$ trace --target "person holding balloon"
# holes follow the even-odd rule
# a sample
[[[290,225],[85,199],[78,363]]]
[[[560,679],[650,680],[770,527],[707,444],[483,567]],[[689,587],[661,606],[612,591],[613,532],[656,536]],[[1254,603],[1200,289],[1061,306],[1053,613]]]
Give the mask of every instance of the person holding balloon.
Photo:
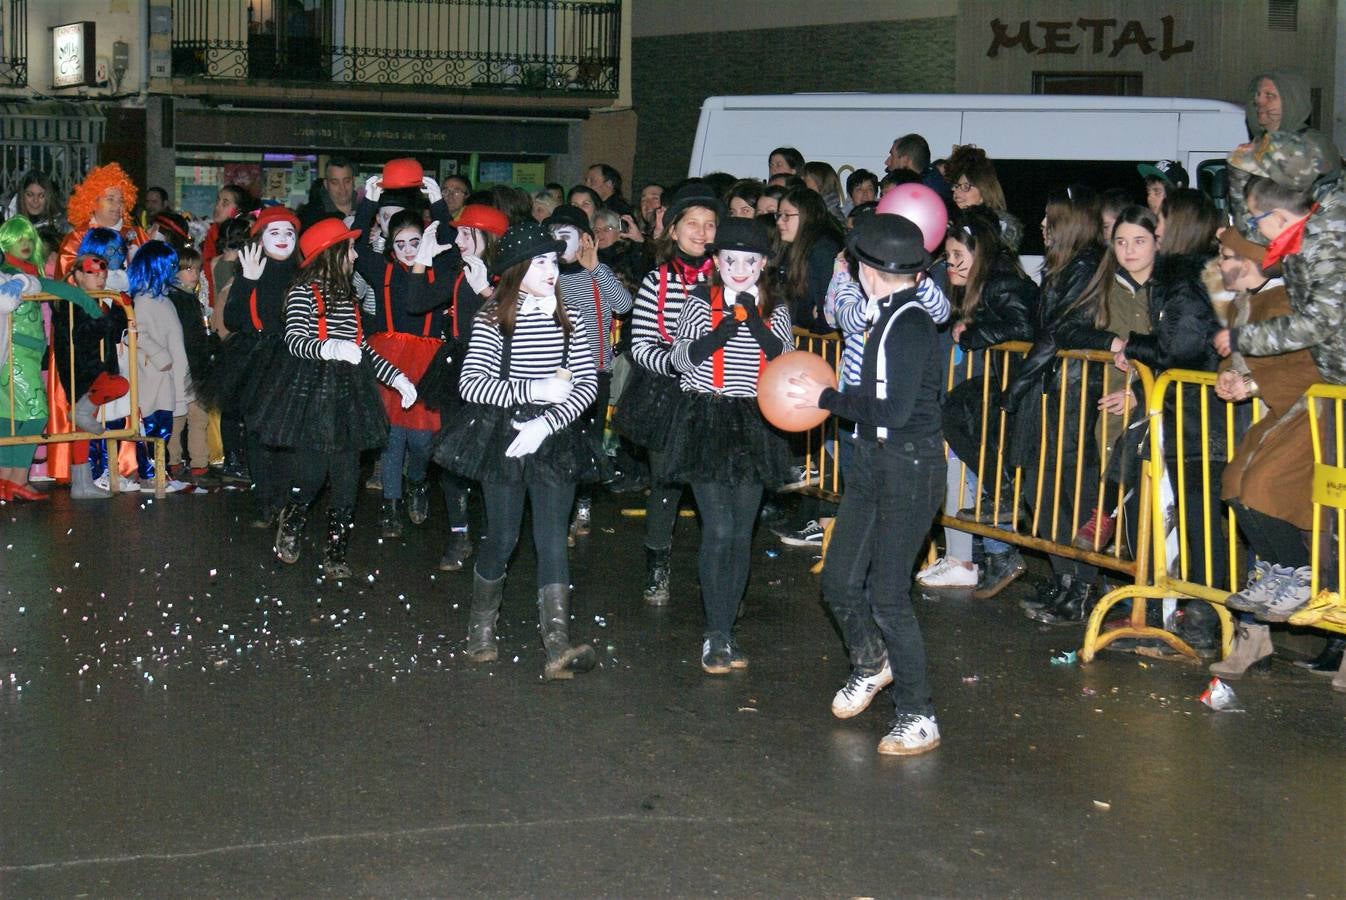
[[[868,707],[879,690],[891,683],[896,717],[877,749],[883,755],[916,755],[938,747],[940,736],[927,676],[924,644],[911,600],[911,573],[943,499],[947,465],[941,429],[940,392],[944,376],[934,321],[918,299],[918,285],[930,263],[921,229],[902,216],[879,214],[861,219],[848,237],[847,246],[859,261],[859,280],[868,298],[868,329],[859,384],[841,393],[809,374],[795,375],[787,396],[798,409],[819,409],[855,422],[856,451],[836,520],[822,578],[823,595],[840,627],[853,667],[849,679],[833,698],[832,711],[837,718],[852,718]]]
[[[699,571],[706,622],[701,658],[703,671],[716,676],[747,667],[748,661],[733,639],[732,630],[748,579],[753,531],[765,486],[782,484],[790,470],[789,450],[783,435],[764,420],[757,402],[758,380],[766,363],[792,348],[790,309],[773,296],[763,276],[770,247],[767,232],[757,220],[731,217],[720,222],[712,246],[716,271],[711,284],[696,287],[681,312],[670,357],[685,397],[671,431],[667,448],[667,478],[691,484],[703,521]]]

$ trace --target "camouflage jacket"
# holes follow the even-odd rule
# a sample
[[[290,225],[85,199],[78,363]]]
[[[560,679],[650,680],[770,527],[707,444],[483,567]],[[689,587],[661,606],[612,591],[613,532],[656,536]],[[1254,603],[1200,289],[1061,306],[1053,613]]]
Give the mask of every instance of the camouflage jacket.
[[[1300,252],[1282,258],[1282,267],[1291,309],[1291,314],[1244,325],[1232,333],[1234,349],[1248,356],[1271,356],[1308,348],[1325,381],[1346,385],[1346,192],[1340,182],[1333,191],[1324,195],[1320,206],[1307,220]]]

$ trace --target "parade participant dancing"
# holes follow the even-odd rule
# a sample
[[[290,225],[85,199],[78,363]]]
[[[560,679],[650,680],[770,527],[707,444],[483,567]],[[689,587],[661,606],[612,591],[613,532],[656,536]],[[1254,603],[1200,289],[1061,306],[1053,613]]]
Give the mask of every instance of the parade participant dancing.
[[[595,453],[576,422],[595,397],[597,383],[583,317],[557,297],[558,254],[564,246],[534,222],[513,225],[503,237],[490,271],[499,278],[494,300],[482,310],[474,329],[459,383],[467,404],[443,429],[434,455],[438,464],[482,484],[488,526],[476,561],[467,646],[468,657],[478,663],[497,659],[496,628],[508,564],[518,540],[526,500],[531,508],[537,565],[539,621],[546,658],[543,675],[546,680],[565,679],[594,668],[597,656],[588,644],[571,645],[569,638],[570,575],[566,544],[569,515],[578,481],[592,479],[596,473]]]
[[[648,450],[652,484],[646,503],[645,547],[647,568],[643,599],[650,606],[668,605],[671,545],[683,486],[664,477],[670,426],[684,398],[670,356],[682,309],[694,289],[708,280],[713,265],[706,248],[715,238],[717,223],[724,209],[709,186],[694,181],[677,191],[663,217],[667,225],[655,244],[662,264],[645,276],[637,295],[631,319],[631,357],[634,364],[612,422],[633,443]]]
[[[348,230],[341,220],[324,218],[304,232],[298,245],[303,258],[287,297],[284,316],[285,354],[279,354],[255,405],[261,443],[297,451],[289,474],[291,485],[286,505],[280,516],[275,545],[277,556],[286,564],[297,562],[309,507],[324,484],[330,481],[327,543],[323,561],[324,576],[337,580],[352,575],[346,557],[358,487],[360,451],[381,447],[387,438],[387,421],[375,380],[397,389],[405,409],[417,400],[415,387],[405,375],[367,346],[352,285],[357,230]]]
[[[712,284],[695,288],[682,311],[671,356],[686,398],[670,431],[666,474],[670,479],[691,484],[703,522],[699,569],[706,623],[700,662],[705,673],[718,675],[747,667],[749,661],[733,641],[732,630],[749,577],[752,535],[764,487],[781,485],[790,472],[789,450],[784,436],[765,422],[756,402],[758,377],[766,362],[792,347],[790,307],[775,300],[762,277],[771,247],[765,227],[753,219],[730,218],[719,224],[713,246],[716,276]]]
[[[275,206],[263,209],[249,231],[254,242],[239,251],[240,272],[231,283],[223,315],[224,326],[230,333],[223,343],[209,378],[197,390],[204,405],[221,412],[221,432],[225,447],[226,477],[241,478],[246,458],[253,486],[255,508],[254,527],[273,528],[290,486],[288,467],[290,454],[266,445],[260,438],[263,422],[254,412],[260,390],[273,382],[279,360],[285,354],[283,321],[286,298],[297,267],[294,257],[299,227],[298,217],[285,207]]]
[[[509,226],[506,215],[493,207],[475,204],[463,207],[454,225],[440,236],[438,222],[432,222],[422,235],[417,255],[408,277],[407,311],[417,315],[441,307],[443,364],[433,364],[417,384],[426,405],[444,417],[455,416],[462,405],[458,379],[477,314],[495,291],[489,282],[488,266],[494,258],[497,245]],[[440,470],[440,485],[448,512],[449,538],[438,567],[443,571],[460,571],[472,552],[467,506],[472,482],[449,470]],[[452,244],[439,244],[439,237],[451,237]]]
[[[943,497],[947,465],[941,434],[940,391],[943,375],[934,322],[918,300],[916,284],[929,263],[919,228],[903,217],[880,214],[860,220],[848,238],[848,247],[859,261],[859,279],[869,299],[870,327],[865,345],[861,385],[841,393],[801,374],[792,380],[798,408],[820,408],[857,423],[855,454],[839,509],[823,575],[823,594],[841,630],[852,664],[851,677],[833,699],[832,712],[838,718],[851,718],[866,709],[879,689],[891,683],[897,718],[877,749],[882,754],[913,755],[937,748],[940,738],[927,677],[924,645],[911,600],[911,573]]]

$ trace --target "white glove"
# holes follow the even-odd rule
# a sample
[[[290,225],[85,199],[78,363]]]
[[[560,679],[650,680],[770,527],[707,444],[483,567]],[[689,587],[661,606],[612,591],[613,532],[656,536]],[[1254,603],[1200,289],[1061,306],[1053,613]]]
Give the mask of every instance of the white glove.
[[[437,227],[439,223],[436,221],[429,224],[422,233],[414,263],[428,268],[432,266],[434,258],[446,250],[452,245],[438,242]]]
[[[242,277],[248,280],[256,281],[260,278],[265,266],[265,260],[263,248],[259,243],[245,247],[239,251],[239,259]]]
[[[125,269],[112,269],[110,268],[105,286],[105,290],[121,292],[128,292],[130,288],[129,282],[129,278]]]
[[[416,402],[417,396],[417,391],[414,385],[407,376],[400,374],[393,380],[391,387],[401,395],[401,405],[402,409],[406,409],[412,406]]]
[[[519,432],[506,450],[506,457],[511,458],[516,458],[535,453],[551,432],[549,424],[543,416],[522,423],[514,422],[514,428]]]
[[[381,176],[379,175],[372,175],[365,181],[364,193],[365,197],[372,202],[377,202],[380,198],[383,190]]]
[[[319,349],[319,354],[322,359],[332,361],[341,361],[356,365],[360,364],[363,358],[363,354],[359,345],[353,341],[333,339],[328,339],[321,342]]]
[[[480,295],[485,291],[489,284],[488,274],[486,264],[479,257],[468,255],[463,255],[463,268],[466,280],[474,292]]]
[[[570,395],[573,389],[573,384],[571,380],[553,376],[545,378],[534,379],[531,383],[529,392],[531,399],[535,402],[555,404],[563,403]]]
[[[439,185],[434,179],[429,176],[424,176],[422,180],[422,190],[425,194],[432,205],[442,199],[442,191]]]

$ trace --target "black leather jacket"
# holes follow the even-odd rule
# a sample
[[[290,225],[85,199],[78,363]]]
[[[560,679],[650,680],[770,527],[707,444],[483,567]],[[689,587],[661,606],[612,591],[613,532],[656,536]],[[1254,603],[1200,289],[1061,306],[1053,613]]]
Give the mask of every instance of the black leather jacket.
[[[1127,356],[1149,367],[1156,375],[1170,368],[1215,371],[1219,360],[1212,343],[1212,337],[1221,328],[1201,276],[1207,258],[1200,255],[1161,256],[1157,260],[1149,285],[1148,304],[1151,334],[1130,334],[1125,352]]]
[[[1007,341],[1032,341],[1034,336],[1034,324],[1039,303],[1039,289],[1032,281],[1018,272],[1008,262],[1002,261],[989,274],[981,293],[980,301],[970,322],[960,337],[959,344],[964,350],[974,351]]]

